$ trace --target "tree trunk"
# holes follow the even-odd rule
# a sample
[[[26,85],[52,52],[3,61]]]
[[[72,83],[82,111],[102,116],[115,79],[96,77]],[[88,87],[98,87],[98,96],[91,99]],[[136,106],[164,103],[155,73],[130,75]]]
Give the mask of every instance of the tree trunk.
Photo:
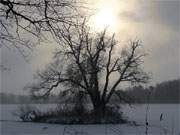
[[[92,95],[90,95],[92,104],[93,104],[93,108],[94,118],[95,122],[100,123],[102,123],[103,119],[104,121],[105,116],[106,106],[106,102],[103,101],[105,100],[102,100],[100,93],[97,87],[92,90],[90,91],[92,91]]]
[[[100,100],[99,101],[93,102],[93,106],[94,116],[96,117],[94,117],[96,121],[96,122],[100,123],[98,122],[102,123],[103,122],[105,118],[106,104]]]

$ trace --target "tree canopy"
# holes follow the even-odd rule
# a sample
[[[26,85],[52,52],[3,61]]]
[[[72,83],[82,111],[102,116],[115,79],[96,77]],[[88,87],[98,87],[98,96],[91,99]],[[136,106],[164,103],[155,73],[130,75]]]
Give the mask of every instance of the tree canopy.
[[[119,85],[123,82],[140,83],[146,83],[149,78],[147,74],[140,68],[143,63],[143,58],[145,55],[141,49],[142,46],[140,40],[130,41],[127,46],[123,47],[122,48],[121,52],[116,52],[121,46],[117,40],[115,40],[115,35],[109,36],[106,29],[102,32],[97,34],[91,33],[90,28],[84,23],[80,26],[74,26],[65,24],[59,32],[60,36],[62,37],[61,46],[64,46],[56,54],[56,61],[48,66],[45,70],[38,73],[39,81],[30,87],[31,91],[34,95],[44,96],[48,96],[55,88],[67,90],[75,91],[76,90],[81,91],[89,95],[95,110],[106,106],[109,102],[113,94],[119,89]],[[116,80],[112,79],[116,77]],[[57,87],[61,85],[61,88]]]
[[[0,38],[1,42],[0,43],[1,46],[5,46],[9,48],[14,47],[18,49],[23,55],[25,50],[25,49],[30,48],[28,49],[32,49],[38,42],[48,40],[47,36],[48,37],[54,38],[54,41],[59,40],[59,37],[57,37],[57,31],[62,28],[61,27],[62,23],[73,24],[74,21],[80,20],[80,10],[83,6],[83,4],[78,4],[80,3],[75,0],[21,0],[1,0],[0,3],[0,26],[1,30],[0,33]]]

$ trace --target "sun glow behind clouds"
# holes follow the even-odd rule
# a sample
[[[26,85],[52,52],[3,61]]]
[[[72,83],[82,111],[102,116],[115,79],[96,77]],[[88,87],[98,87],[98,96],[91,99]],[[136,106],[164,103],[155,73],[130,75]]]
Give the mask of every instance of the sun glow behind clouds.
[[[101,30],[105,28],[105,27],[109,27],[111,28],[115,27],[115,24],[117,20],[116,21],[116,17],[113,12],[111,8],[105,8],[107,7],[100,9],[100,11],[95,15],[94,20],[94,26],[96,29],[100,29]]]
[[[119,32],[120,29],[127,27],[126,24],[128,22],[124,22],[124,18],[122,18],[121,14],[131,11],[131,12],[134,11],[135,6],[137,10],[136,0],[131,0],[127,2],[128,1],[122,0],[91,0],[92,3],[94,3],[94,4],[90,4],[93,9],[94,9],[93,16],[91,16],[90,20],[90,24],[91,28],[92,28],[96,31],[101,31],[105,28],[107,27],[110,32],[115,33]]]
[[[108,27],[108,30],[112,31],[110,32],[115,32],[117,26],[118,18],[118,9],[119,11],[117,4],[117,0],[107,1],[103,0],[99,0],[98,3],[96,0],[96,4],[93,6],[95,9],[94,15],[91,18],[90,23],[91,27],[97,31],[101,31],[105,28]]]

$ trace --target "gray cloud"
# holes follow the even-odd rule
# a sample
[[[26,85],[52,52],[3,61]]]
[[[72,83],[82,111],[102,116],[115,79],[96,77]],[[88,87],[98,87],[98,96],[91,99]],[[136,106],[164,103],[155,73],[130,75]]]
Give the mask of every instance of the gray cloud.
[[[161,21],[161,23],[167,25],[177,31],[179,31],[180,5],[180,1],[178,0],[167,1],[165,0],[162,1],[158,0],[140,1],[137,0],[138,6],[136,9],[137,10],[127,10],[123,12],[119,13],[119,17],[134,22],[152,22],[150,21],[156,22]]]
[[[180,1],[178,0],[171,0],[173,1],[167,0],[169,1],[154,1],[153,3],[154,9],[152,11],[157,15],[157,19],[158,17],[164,25],[165,24],[171,27],[175,30],[179,31],[180,23],[179,25],[180,21],[179,23],[180,18],[179,20],[180,14]]]
[[[131,21],[140,22],[144,20],[143,16],[141,16],[138,14],[134,12],[130,11],[126,11],[121,13],[120,12],[119,17],[122,17],[120,18],[125,19],[129,21]]]

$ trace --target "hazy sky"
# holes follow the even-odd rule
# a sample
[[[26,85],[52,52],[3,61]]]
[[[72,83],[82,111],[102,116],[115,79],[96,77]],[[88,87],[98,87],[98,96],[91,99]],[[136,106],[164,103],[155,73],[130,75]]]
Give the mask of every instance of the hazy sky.
[[[116,38],[120,40],[123,44],[127,39],[137,38],[141,39],[142,42],[147,53],[149,54],[146,58],[144,66],[144,70],[152,73],[152,82],[157,83],[162,81],[174,79],[179,78],[180,74],[179,63],[180,63],[179,54],[180,49],[179,40],[179,34],[180,26],[179,22],[180,18],[180,1],[170,0],[118,0],[111,0],[108,4],[106,0],[102,1],[98,3],[100,8],[107,6],[112,11],[115,16],[110,18],[115,20],[108,23],[113,23],[112,29],[116,34]],[[52,56],[53,48],[51,44],[42,44],[37,47],[31,55],[29,63],[28,61],[27,63],[17,51],[12,49],[10,50],[4,47],[1,48],[1,64],[10,70],[1,71],[1,91],[14,92],[21,92],[26,93],[21,89],[29,83],[31,83],[36,70],[41,69],[51,60]],[[93,27],[98,27],[94,25]]]

